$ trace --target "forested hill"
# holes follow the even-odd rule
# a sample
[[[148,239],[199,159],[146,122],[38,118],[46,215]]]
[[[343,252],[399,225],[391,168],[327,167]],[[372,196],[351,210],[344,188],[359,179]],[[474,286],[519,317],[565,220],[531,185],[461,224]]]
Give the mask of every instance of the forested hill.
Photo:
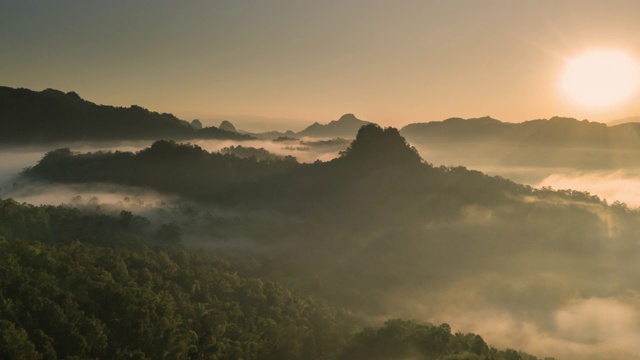
[[[407,125],[401,129],[401,134],[411,141],[449,142],[466,143],[491,142],[504,143],[515,143],[523,145],[566,146],[584,146],[604,148],[619,146],[640,146],[640,124],[627,124],[610,127],[604,124],[585,120],[581,121],[571,118],[557,117],[514,123],[504,122],[488,117],[470,119],[452,118],[442,121],[436,121],[425,123],[416,123]]]
[[[38,92],[22,88],[0,87],[0,143],[9,144],[31,144],[49,142],[95,140],[154,139],[166,138],[173,139],[186,139],[201,138],[242,140],[252,137],[212,127],[195,129],[187,122],[167,113],[160,114],[134,105],[128,108],[98,105],[83,99],[74,92],[65,93],[54,89],[49,89]]]
[[[405,359],[409,355],[416,359],[454,359],[535,360],[533,356],[510,349],[500,351],[490,346],[477,334],[452,333],[448,324],[435,325],[392,319],[379,329],[368,328],[361,331],[362,321],[315,298],[301,294],[267,279],[242,275],[242,269],[211,253],[187,250],[180,245],[179,234],[174,227],[164,226],[154,231],[147,220],[123,211],[118,217],[86,213],[63,207],[36,207],[9,200],[0,200],[0,358],[13,360],[64,359],[267,359],[277,360],[340,359],[350,360]]]
[[[331,161],[302,164],[289,157],[258,162],[255,158],[241,158],[228,154],[210,153],[195,145],[162,140],[137,153],[121,152],[74,153],[65,148],[49,152],[34,166],[26,170],[23,175],[31,179],[73,183],[104,182],[147,187],[163,192],[173,193],[202,201],[251,207],[266,206],[276,209],[290,209],[314,211],[343,209],[354,206],[367,213],[380,207],[371,208],[371,202],[388,201],[387,208],[394,204],[401,207],[404,202],[413,203],[420,198],[432,205],[439,204],[440,212],[469,203],[497,203],[514,194],[530,194],[531,189],[504,179],[489,177],[479,172],[460,168],[435,167],[423,161],[415,150],[392,128],[383,129],[376,125],[368,125],[361,128],[356,138],[341,156]]]
[[[289,289],[268,280],[240,275],[227,261],[211,253],[186,250],[180,246],[179,231],[169,224],[154,230],[146,220],[125,212],[118,217],[85,213],[62,207],[37,207],[18,204],[11,200],[0,200],[0,359],[56,359],[335,359],[358,324],[354,317],[307,296],[294,295]]]
[[[314,123],[295,135],[303,138],[304,136],[317,137],[347,138],[350,139],[354,137],[362,126],[372,123],[371,122],[358,119],[354,114],[344,114],[338,120],[334,120],[327,124]]]
[[[193,199],[203,208],[179,224],[185,230],[185,243],[191,246],[209,246],[225,252],[266,258],[252,264],[250,275],[266,276],[295,286],[334,305],[361,313],[370,318],[417,318],[436,322],[465,323],[464,330],[492,333],[490,340],[520,348],[523,338],[531,338],[524,350],[537,353],[537,345],[554,338],[566,349],[597,347],[601,353],[619,353],[615,342],[606,337],[606,327],[595,326],[585,331],[582,321],[561,325],[555,320],[578,307],[590,307],[594,301],[607,307],[625,303],[624,311],[640,314],[640,303],[625,302],[630,291],[640,291],[636,277],[640,213],[620,204],[609,205],[591,194],[569,190],[536,189],[461,167],[435,167],[421,158],[396,129],[368,125],[361,128],[352,144],[336,160],[302,164],[291,158],[263,160],[209,152],[194,146],[162,140],[139,152],[74,153],[67,149],[54,150],[24,174],[28,179],[60,183],[111,183],[144,187]],[[376,332],[366,332],[361,339],[364,345],[352,349],[366,359],[368,345],[381,342]],[[413,348],[419,335],[402,337],[414,326],[395,328],[400,333],[395,339]],[[501,326],[490,327],[496,317],[503,319]],[[424,328],[416,328],[419,333],[429,333]],[[524,335],[522,328],[534,329]]]

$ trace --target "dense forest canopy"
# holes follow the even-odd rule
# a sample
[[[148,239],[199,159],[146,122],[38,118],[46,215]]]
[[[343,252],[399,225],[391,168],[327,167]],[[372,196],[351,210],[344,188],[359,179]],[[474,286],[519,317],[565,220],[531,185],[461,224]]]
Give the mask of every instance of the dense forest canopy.
[[[536,359],[526,354],[512,350],[500,351],[488,346],[478,335],[453,333],[447,324],[438,327],[399,320],[390,321],[378,330],[368,328],[355,335],[363,321],[348,312],[337,309],[316,298],[300,295],[273,281],[242,274],[243,270],[209,252],[187,250],[180,245],[180,230],[170,223],[154,229],[146,219],[124,212],[117,217],[86,213],[70,208],[19,204],[9,199],[0,202],[0,359],[72,359],[76,358],[163,359],[348,359],[370,358],[361,354],[378,354],[376,347],[386,346],[379,353],[401,355],[417,346],[426,360],[433,357],[475,359],[485,355],[495,359]],[[383,346],[376,337],[386,338]]]

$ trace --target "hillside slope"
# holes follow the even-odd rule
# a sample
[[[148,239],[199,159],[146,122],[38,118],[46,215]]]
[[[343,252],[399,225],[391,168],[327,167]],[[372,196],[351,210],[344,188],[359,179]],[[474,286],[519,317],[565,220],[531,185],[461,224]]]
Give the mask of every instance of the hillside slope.
[[[57,90],[49,89],[38,92],[20,88],[0,87],[0,143],[9,144],[33,144],[50,142],[96,140],[167,139],[184,139],[203,138],[244,140],[252,137],[211,127],[196,130],[189,123],[170,114],[159,114],[134,105],[128,108],[98,105],[83,99],[73,92],[64,93]]]

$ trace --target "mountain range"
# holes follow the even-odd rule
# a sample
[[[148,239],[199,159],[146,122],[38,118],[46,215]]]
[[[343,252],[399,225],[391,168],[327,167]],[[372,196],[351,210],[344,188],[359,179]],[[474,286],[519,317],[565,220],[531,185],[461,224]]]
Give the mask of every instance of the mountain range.
[[[290,130],[285,132],[277,131],[271,131],[258,133],[254,133],[247,131],[240,131],[247,134],[267,140],[272,140],[280,138],[299,138],[306,137],[329,138],[340,138],[353,139],[356,135],[358,131],[362,126],[373,123],[371,122],[359,119],[352,113],[342,115],[338,120],[333,120],[326,124],[322,124],[315,122],[299,132],[295,132]]]
[[[463,164],[474,167],[488,165],[515,166],[558,167],[588,169],[605,169],[625,167],[634,167],[640,164],[640,123],[627,123],[611,126],[601,123],[562,117],[557,117],[514,123],[503,122],[489,117],[467,119],[453,118],[442,121],[409,124],[400,130],[402,135],[415,146],[432,154],[431,158],[439,163],[450,164]]]
[[[410,141],[433,141],[470,143],[486,141],[508,143],[533,144],[568,147],[573,146],[584,146],[608,148],[613,147],[640,147],[640,123],[627,123],[611,126],[601,123],[584,120],[580,121],[574,118],[556,117],[545,119],[532,120],[519,123],[512,123],[504,122],[488,117],[467,119],[453,118],[442,121],[436,121],[425,123],[415,123],[407,125],[401,129],[401,133]]]

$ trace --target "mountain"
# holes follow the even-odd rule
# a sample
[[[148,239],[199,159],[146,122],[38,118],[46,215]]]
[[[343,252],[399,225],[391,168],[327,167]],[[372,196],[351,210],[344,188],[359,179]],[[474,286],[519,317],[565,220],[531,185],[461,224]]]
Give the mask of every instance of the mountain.
[[[346,138],[353,138],[360,128],[365,125],[372,123],[370,122],[361,120],[356,118],[354,114],[345,114],[337,120],[334,120],[327,124],[323,125],[316,122],[296,134],[299,137],[307,136],[312,137],[326,137],[335,138],[339,137]]]
[[[155,139],[163,138],[178,139],[190,139],[199,138],[244,140],[252,137],[211,127],[198,129],[186,121],[177,118],[171,114],[153,112],[135,105],[128,108],[98,105],[83,99],[74,92],[65,93],[58,90],[48,89],[39,92],[20,88],[0,87],[0,143],[11,144],[21,144],[65,141]]]
[[[488,117],[467,119],[453,118],[442,121],[409,124],[401,129],[401,134],[411,141],[441,141],[470,142],[495,141],[511,143],[519,143],[570,146],[577,145],[608,146],[608,130],[605,124],[586,121],[588,120],[579,121],[573,118],[555,117],[548,120],[544,119],[527,121],[520,123],[507,123]]]
[[[317,122],[314,123],[303,130],[296,133],[290,130],[285,132],[279,131],[272,131],[256,133],[241,130],[238,132],[247,134],[261,139],[270,140],[287,137],[289,138],[293,137],[297,138],[304,137],[335,138],[342,138],[353,139],[360,128],[365,125],[373,123],[358,119],[352,114],[345,114],[338,119],[324,125]]]
[[[361,128],[352,144],[335,160],[303,164],[290,159],[259,160],[208,152],[194,145],[160,141],[137,153],[74,153],[65,148],[52,151],[22,175],[32,181],[60,183],[108,183],[142,187],[191,199],[204,207],[176,225],[184,229],[184,241],[197,248],[213,248],[233,254],[250,255],[253,273],[294,284],[310,294],[373,319],[407,317],[457,323],[465,331],[487,330],[503,345],[526,347],[522,350],[533,352],[536,345],[553,338],[570,349],[595,346],[600,353],[616,353],[619,342],[608,342],[607,323],[585,330],[581,317],[611,308],[640,317],[640,303],[629,300],[629,294],[640,291],[636,277],[640,213],[615,202],[612,206],[587,193],[568,190],[537,189],[461,167],[433,166],[420,157],[396,129],[369,124]],[[363,356],[349,355],[344,358],[370,358],[367,353],[378,341],[375,333],[368,332],[351,349]],[[400,336],[407,333],[401,325],[399,339],[410,348],[415,337]],[[477,121],[477,125],[503,126],[497,121],[487,119]],[[555,119],[562,126],[575,126],[575,120]],[[576,313],[560,327],[558,319]],[[526,346],[521,342],[524,335],[530,336]]]
[[[226,120],[223,120],[218,128],[226,131],[233,132],[237,132],[237,130],[235,126],[230,122]]]
[[[629,123],[640,123],[640,116],[629,116],[631,117],[626,117],[617,119],[610,121],[607,122],[607,126],[611,127],[614,126]]]
[[[610,126],[601,123],[562,117],[533,120],[517,123],[504,122],[488,117],[468,119],[453,118],[442,121],[409,124],[401,129],[401,134],[416,146],[432,154],[432,160],[439,163],[460,164],[475,166],[493,165],[508,166],[563,167],[571,168],[608,169],[614,167],[625,166],[636,167],[640,162],[640,136],[640,123],[632,123]]]
[[[199,130],[203,128],[203,126],[199,119],[194,119],[190,124],[193,129]]]

